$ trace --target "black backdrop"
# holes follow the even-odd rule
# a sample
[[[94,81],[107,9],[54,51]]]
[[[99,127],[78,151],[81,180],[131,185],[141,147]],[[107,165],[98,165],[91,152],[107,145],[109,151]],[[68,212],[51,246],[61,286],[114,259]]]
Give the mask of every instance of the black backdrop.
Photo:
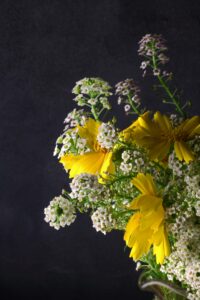
[[[40,299],[127,299],[152,299],[152,295],[141,292],[137,287],[137,275],[134,264],[128,257],[128,251],[124,251],[123,233],[117,232],[104,236],[93,229],[88,216],[80,216],[71,227],[57,232],[49,227],[43,220],[43,209],[54,196],[60,194],[62,188],[66,187],[67,177],[61,166],[52,156],[55,139],[61,133],[63,126],[62,121],[73,105],[71,90],[75,81],[87,76],[100,76],[113,84],[125,78],[135,78],[143,89],[142,96],[147,106],[153,108],[159,108],[158,98],[151,90],[152,79],[142,79],[137,52],[137,42],[146,33],[161,33],[168,41],[171,59],[169,67],[175,74],[175,82],[184,92],[185,98],[194,101],[193,112],[198,113],[200,90],[200,2],[189,0],[175,1],[109,0],[56,0],[8,1],[0,0],[0,113],[1,159],[0,168],[1,172],[0,231],[0,289],[1,299]],[[130,122],[123,114],[120,108],[115,108],[122,127]]]

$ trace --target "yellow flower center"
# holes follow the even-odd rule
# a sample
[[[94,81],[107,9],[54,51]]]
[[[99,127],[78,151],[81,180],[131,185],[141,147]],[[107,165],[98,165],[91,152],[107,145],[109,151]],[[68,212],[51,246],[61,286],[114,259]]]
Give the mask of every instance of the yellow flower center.
[[[96,152],[100,152],[105,153],[110,152],[106,149],[101,147],[101,145],[96,141],[95,140],[93,147],[94,151]]]
[[[166,132],[161,135],[161,139],[162,139],[171,143],[174,143],[176,141],[186,141],[187,139],[187,135],[181,130],[179,129],[181,128],[174,128],[168,132]]]

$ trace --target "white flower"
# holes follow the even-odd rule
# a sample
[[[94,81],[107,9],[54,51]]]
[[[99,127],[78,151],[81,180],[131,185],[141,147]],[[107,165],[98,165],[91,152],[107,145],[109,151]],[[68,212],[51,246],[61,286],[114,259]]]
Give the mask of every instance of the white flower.
[[[109,190],[103,185],[98,182],[98,180],[97,176],[85,173],[82,173],[82,174],[75,176],[70,184],[71,191],[70,196],[72,199],[76,199],[79,201],[78,202],[82,203],[85,209],[87,209],[96,205],[97,200],[108,199],[105,201],[109,201]]]
[[[99,98],[101,105],[102,103],[103,108],[110,110],[111,108],[111,106],[107,98],[105,97],[101,97]]]
[[[168,160],[168,166],[172,171],[175,176],[181,177],[183,175],[183,171],[185,163],[180,161],[181,160],[178,160],[174,151],[169,155]]]
[[[130,107],[131,108],[129,104],[126,104],[124,107],[125,112],[126,112],[130,111]]]
[[[66,131],[57,139],[56,144],[56,146],[53,154],[58,156],[58,159],[66,154],[72,153],[79,154],[83,154],[89,151],[89,149],[87,145],[86,139],[82,138],[78,135],[78,131],[74,129],[70,129]]]
[[[200,200],[198,200],[195,205],[196,215],[196,216],[200,217]],[[198,192],[198,197],[196,197],[200,199],[199,194]]]
[[[123,151],[122,156],[123,161],[126,163],[131,157],[130,152],[128,151]]]
[[[88,103],[92,105],[96,105],[96,104],[98,100],[95,98],[90,98],[88,101]]]
[[[120,169],[124,174],[128,174],[131,172],[139,172],[143,171],[143,168],[145,164],[144,158],[144,154],[141,152],[137,150],[132,151],[128,150],[124,150],[126,151],[123,151],[121,157],[122,157],[122,161],[120,165]]]
[[[199,299],[197,295],[199,294],[200,290],[200,263],[199,258],[200,250],[199,237],[200,225],[195,224],[195,219],[191,218],[187,220],[181,220],[179,223],[176,218],[179,234],[176,242],[173,247],[172,252],[168,258],[166,258],[165,263],[161,268],[161,271],[167,274],[168,279],[171,280],[174,278],[179,281],[186,286],[189,292],[190,296],[188,299]]]
[[[64,125],[65,123],[68,127],[69,128],[71,127],[75,127],[79,125],[83,126],[85,123],[87,119],[88,115],[83,109],[77,110],[78,109],[74,109],[74,110],[70,112],[67,116],[64,121]],[[79,96],[80,98],[83,96],[78,95],[77,97]]]
[[[120,165],[120,169],[126,174],[130,172],[132,169],[132,164],[130,163],[126,163],[122,162]]]
[[[98,143],[99,143],[101,147],[109,150],[110,149],[111,149],[116,142],[117,138],[117,133],[115,128],[113,124],[109,123],[102,123],[99,128],[99,132],[97,136]]]
[[[92,78],[84,78],[76,83],[76,84],[72,91],[75,95],[77,95],[74,100],[76,101],[79,106],[89,105],[98,107],[99,105],[105,109],[110,109],[110,105],[107,98],[113,94],[109,91],[111,90],[111,86],[105,81],[103,79],[91,77]]]
[[[104,208],[100,207],[92,214],[91,218],[93,223],[93,227],[95,228],[97,232],[99,231],[105,234],[113,229],[116,224],[116,222],[112,217],[112,215],[108,213],[108,211]]]
[[[62,196],[58,196],[60,197],[56,197],[50,202],[49,206],[44,209],[44,212],[45,216],[44,220],[49,223],[50,226],[53,227],[58,230],[61,227],[65,227],[66,225],[70,225],[74,222],[76,217],[74,205],[67,199]]]

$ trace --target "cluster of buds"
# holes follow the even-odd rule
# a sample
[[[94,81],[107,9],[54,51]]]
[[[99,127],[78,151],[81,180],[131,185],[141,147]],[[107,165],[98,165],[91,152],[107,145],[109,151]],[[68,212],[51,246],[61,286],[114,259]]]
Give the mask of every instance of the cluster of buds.
[[[86,121],[89,116],[89,114],[82,109],[78,110],[75,108],[74,110],[69,113],[68,114],[64,121],[65,126],[64,131],[70,128],[73,128],[78,126],[78,125],[82,126],[84,125]]]
[[[91,108],[91,111],[96,120],[99,116],[101,114],[103,110],[107,109],[107,110],[111,109],[111,106],[108,100],[108,97],[112,95],[112,92],[110,92],[111,88],[111,86],[105,81],[99,78],[83,78],[82,80],[78,81],[72,91],[72,93],[76,95],[74,99],[77,103],[78,106],[86,106]]]
[[[149,66],[152,67],[154,76],[157,76],[161,74],[161,70],[161,65],[165,65],[169,60],[169,59],[164,53],[167,49],[166,44],[165,46],[165,41],[161,35],[153,34],[155,35],[147,34],[141,39],[139,43],[139,47],[138,51],[139,55],[144,57],[145,59],[141,64],[140,68],[144,71],[143,76],[145,76],[147,67]],[[164,76],[171,76],[165,70],[162,74]]]
[[[56,156],[59,158],[60,158],[66,154],[68,154],[72,153],[77,155],[78,154],[83,154],[89,150],[87,146],[87,142],[86,139],[82,138],[78,135],[77,129],[73,130],[74,129],[70,129],[66,131],[65,131],[62,135],[58,137],[54,151],[54,156]]]
[[[116,95],[118,95],[118,104],[124,104],[124,109],[127,114],[131,113],[138,113],[138,107],[140,106],[141,102],[139,95],[140,91],[140,89],[135,83],[133,79],[127,79],[125,80],[120,82],[116,84]],[[132,108],[132,112],[131,111]]]

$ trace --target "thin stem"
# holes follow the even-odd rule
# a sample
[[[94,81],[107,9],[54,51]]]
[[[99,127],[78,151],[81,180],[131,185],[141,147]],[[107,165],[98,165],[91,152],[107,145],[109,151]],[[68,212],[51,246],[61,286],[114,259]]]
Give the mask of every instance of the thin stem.
[[[177,295],[179,295],[185,298],[186,300],[187,295],[185,291],[184,290],[179,288],[174,285],[167,283],[161,280],[150,280],[143,282],[141,281],[143,280],[139,280],[139,284],[140,288],[144,290],[149,288],[157,286],[165,288],[169,290]]]
[[[95,107],[93,104],[91,107],[91,111],[96,121],[100,120],[99,119],[99,118],[96,112]]]
[[[117,178],[113,180],[108,184],[113,184],[113,183],[127,179],[130,179],[134,177],[134,175],[125,175],[123,176],[117,177]]]
[[[157,76],[160,83],[166,92],[168,96],[169,96],[173,103],[176,107],[177,111],[179,112],[182,117],[185,117],[185,113],[184,112],[180,106],[178,101],[176,99],[173,94],[170,90],[165,81],[161,75],[159,75]]]
[[[134,112],[135,113],[139,115],[140,115],[140,111],[138,109],[136,105],[135,106],[131,98],[130,94],[126,96],[128,96],[128,101],[130,105]]]
[[[176,92],[172,93],[165,80],[162,76],[158,74],[157,77],[161,85],[169,97],[172,101],[172,102],[175,106],[177,111],[183,117],[185,117],[185,113],[181,107],[178,100],[174,97],[175,93]],[[158,69],[157,61],[156,57],[156,53],[154,45],[152,45],[152,49],[153,53],[152,60],[153,66],[152,66],[154,70],[157,69]]]

